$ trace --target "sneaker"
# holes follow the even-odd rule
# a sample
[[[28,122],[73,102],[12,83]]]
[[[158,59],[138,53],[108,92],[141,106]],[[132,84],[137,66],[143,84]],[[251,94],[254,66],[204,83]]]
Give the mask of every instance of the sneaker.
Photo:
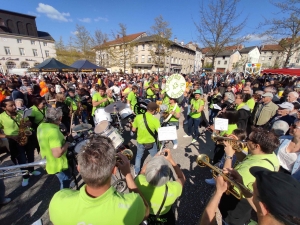
[[[38,176],[42,173],[41,172],[36,170],[32,172],[31,171],[31,175]]]
[[[183,123],[184,125],[188,124],[188,121],[186,121]]]
[[[187,135],[187,134],[182,137],[186,138],[191,136],[189,135]]]
[[[205,182],[210,185],[216,185],[216,182],[214,178],[210,178],[212,179],[205,179]]]
[[[175,144],[174,146],[173,144],[173,149],[177,149],[178,145],[179,144]]]
[[[9,203],[10,201],[11,203],[11,198],[4,198],[4,199],[1,203],[0,201],[0,205],[5,205]]]
[[[27,186],[29,182],[29,178],[25,179],[23,179],[22,183],[22,187],[23,187]]]
[[[198,141],[196,139],[192,139],[191,143],[194,143]]]

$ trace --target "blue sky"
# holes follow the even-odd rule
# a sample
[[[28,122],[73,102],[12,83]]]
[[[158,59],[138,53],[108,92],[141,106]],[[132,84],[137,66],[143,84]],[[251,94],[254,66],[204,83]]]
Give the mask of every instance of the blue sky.
[[[118,29],[118,24],[123,23],[127,25],[127,34],[145,31],[149,31],[154,22],[154,18],[161,15],[169,22],[173,33],[173,38],[176,36],[178,40],[186,43],[190,41],[199,42],[196,29],[193,21],[197,21],[199,17],[199,8],[202,0],[152,0],[150,1],[142,0],[54,0],[48,1],[44,0],[1,0],[1,9],[37,16],[36,21],[38,30],[49,32],[57,41],[61,35],[66,42],[74,31],[76,24],[84,25],[92,34],[97,28],[104,32],[110,34]],[[267,0],[242,0],[238,6],[238,10],[243,12],[243,16],[248,16],[248,23],[241,35],[247,35],[257,31],[257,25],[263,20],[263,16],[268,18],[282,16],[282,14],[275,13],[279,11]],[[245,44],[247,46],[254,45],[258,45],[262,42],[257,35],[251,35],[249,42]]]

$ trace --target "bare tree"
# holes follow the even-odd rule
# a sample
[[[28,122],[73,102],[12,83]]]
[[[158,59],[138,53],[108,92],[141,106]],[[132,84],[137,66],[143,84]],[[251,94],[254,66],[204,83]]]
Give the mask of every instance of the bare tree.
[[[283,49],[285,57],[283,65],[285,67],[287,67],[290,61],[290,59],[296,52],[300,50],[300,19],[299,15],[300,11],[299,0],[287,0],[285,1],[276,2],[272,1],[271,3],[277,7],[281,13],[279,18],[277,15],[272,19],[264,18],[264,22],[259,25],[259,28],[263,28],[266,30],[259,35],[268,37],[267,42],[275,42],[279,44]]]
[[[156,65],[158,69],[158,74],[159,72],[159,68],[161,68],[165,66],[165,61],[167,56],[171,55],[171,51],[169,51],[171,44],[172,46],[172,41],[170,41],[170,39],[172,35],[172,30],[169,26],[169,22],[165,21],[161,14],[160,16],[159,16],[154,19],[154,24],[151,28],[150,35],[154,36],[153,37],[153,45],[149,52],[150,52],[150,54],[154,64]]]
[[[242,36],[242,31],[245,26],[247,21],[247,17],[241,19],[242,12],[237,12],[237,5],[241,0],[210,0],[207,6],[204,6],[203,1],[200,7],[199,14],[200,15],[199,22],[194,22],[195,25],[198,31],[199,40],[203,46],[209,48],[209,51],[212,55],[212,64],[214,69],[214,64],[216,56],[221,52],[224,51],[227,46],[237,45],[241,44],[249,38],[249,35]]]
[[[70,65],[74,62],[82,57],[82,55],[76,48],[73,44],[73,38],[70,36],[67,44],[65,44],[61,36],[59,40],[55,44],[55,46],[57,58],[60,61],[68,65]]]
[[[83,26],[77,24],[76,27],[74,42],[74,46],[82,53],[82,57],[93,62],[95,62],[95,53],[92,49],[93,45],[93,39],[91,35],[87,29]]]
[[[94,48],[97,52],[98,56],[98,60],[100,65],[105,67],[108,66],[108,60],[106,52],[106,48],[105,43],[109,40],[108,35],[109,34],[104,33],[100,30],[96,29],[94,33],[94,37],[92,40]]]

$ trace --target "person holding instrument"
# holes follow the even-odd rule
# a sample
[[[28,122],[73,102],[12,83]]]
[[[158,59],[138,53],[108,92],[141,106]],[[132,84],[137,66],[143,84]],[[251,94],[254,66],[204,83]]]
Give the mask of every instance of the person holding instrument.
[[[272,171],[279,171],[279,162],[274,152],[274,151],[279,145],[279,140],[277,136],[272,132],[270,132],[261,128],[254,128],[250,134],[248,140],[247,139],[248,154],[241,163],[234,167],[244,179],[244,185],[252,191],[254,190],[251,184],[255,181],[255,177],[249,172],[249,169],[254,166],[258,166],[263,167]],[[251,206],[247,200],[248,199],[243,198],[239,200],[232,195],[223,194],[219,206],[220,211],[225,222],[231,225],[242,225],[246,223],[250,219],[251,215]],[[235,152],[229,144],[228,142],[224,141],[225,146],[225,158],[224,169],[232,168],[232,164],[233,156]],[[239,192],[236,188],[235,190]]]
[[[32,112],[29,118],[30,118],[32,122],[32,126],[35,131],[36,131],[40,123],[42,123],[45,117],[46,105],[46,101],[45,99],[41,97],[38,97],[33,99],[33,106],[31,107],[32,111]]]
[[[32,141],[28,141],[28,137],[26,143],[21,143],[19,134],[20,130],[23,126],[22,124],[29,127],[32,124],[26,119],[22,119],[22,112],[16,111],[15,103],[11,100],[6,99],[1,102],[1,106],[4,112],[0,114],[0,127],[3,131],[3,134],[0,134],[0,138],[8,138],[9,146],[11,157],[12,162],[17,165],[20,164],[24,164],[34,162],[34,151],[35,147],[32,143]],[[28,184],[30,175],[27,174],[23,176],[22,186],[27,186]],[[41,174],[39,171],[34,171],[34,167],[24,168],[27,170],[33,175],[37,176]]]
[[[169,149],[165,149],[163,152],[167,154],[166,156],[160,155],[159,153],[154,157],[146,164],[143,167],[140,174],[136,177],[135,182],[141,192],[150,206],[150,214],[146,224],[150,225],[153,224],[157,225],[161,224],[166,225],[175,225],[175,216],[172,207],[177,198],[181,196],[182,190],[186,179],[183,173],[177,164],[172,157],[171,151]],[[177,176],[176,181],[170,181],[170,172],[169,163],[171,164]],[[164,223],[160,223],[159,221],[164,221]]]
[[[68,161],[66,156],[67,150],[70,144],[70,143],[65,141],[65,137],[61,132],[59,128],[63,115],[62,109],[58,108],[47,108],[45,116],[45,122],[40,124],[37,129],[37,134],[38,142],[40,147],[41,157],[47,159],[46,168],[47,173],[56,175],[60,182],[60,189],[69,187],[71,176],[70,172],[68,168]]]
[[[293,178],[287,174],[270,171],[264,168],[255,166],[255,167],[250,168],[251,175],[255,177],[255,182],[252,184],[253,188],[253,195],[247,197],[253,203],[253,207],[257,213],[258,221],[258,225],[277,225],[300,224],[300,210],[299,212],[300,204],[300,191],[299,193],[300,186],[300,182]],[[216,213],[218,206],[218,204],[224,192],[226,192],[229,184],[220,176],[216,178],[216,190],[205,209],[202,215],[199,225],[216,225]],[[228,171],[235,180],[243,184],[243,178],[237,171],[230,169]]]
[[[127,157],[121,153],[116,153],[111,140],[103,136],[93,136],[87,144],[83,146],[78,155],[78,170],[85,184],[80,190],[63,189],[55,194],[52,199],[49,206],[49,211],[50,219],[53,224],[99,224],[103,225],[122,224],[139,225],[143,219],[147,217],[149,213],[149,208],[147,202],[143,198],[139,190],[134,181],[130,171],[130,163]],[[129,190],[134,193],[121,194],[114,189],[111,185],[112,174],[116,173],[117,167],[125,177]],[[116,155],[120,160],[116,161]]]

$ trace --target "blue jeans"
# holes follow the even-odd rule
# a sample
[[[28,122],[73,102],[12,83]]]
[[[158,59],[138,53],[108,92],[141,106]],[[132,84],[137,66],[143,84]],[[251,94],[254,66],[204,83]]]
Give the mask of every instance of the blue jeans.
[[[71,175],[69,170],[66,170],[62,171],[58,173],[55,174],[59,180],[60,184],[60,189],[67,188],[69,188],[71,181]]]
[[[200,133],[199,132],[199,126],[201,122],[201,117],[196,119],[189,116],[188,121],[188,134],[189,136],[192,135],[194,139],[199,137]],[[193,128],[193,132],[192,130]]]
[[[141,144],[137,143],[137,154],[135,160],[135,164],[134,169],[136,174],[138,174],[140,171],[141,164],[141,160],[143,156],[145,148],[144,148],[143,144]],[[154,143],[153,148],[148,150],[151,156],[154,157],[157,152],[157,147],[156,143]]]

